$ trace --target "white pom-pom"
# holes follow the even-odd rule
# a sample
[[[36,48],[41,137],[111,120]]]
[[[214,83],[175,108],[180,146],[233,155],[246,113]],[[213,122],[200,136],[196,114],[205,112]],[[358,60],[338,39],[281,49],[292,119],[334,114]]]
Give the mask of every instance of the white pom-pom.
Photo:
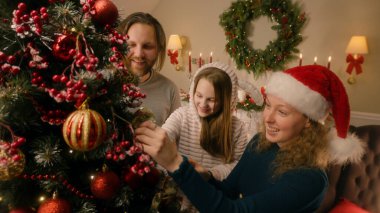
[[[365,143],[359,139],[356,135],[352,134],[348,134],[346,138],[344,139],[337,136],[337,133],[335,128],[334,128],[330,130],[329,135],[329,146],[330,162],[334,164],[356,163],[360,161],[365,151]]]

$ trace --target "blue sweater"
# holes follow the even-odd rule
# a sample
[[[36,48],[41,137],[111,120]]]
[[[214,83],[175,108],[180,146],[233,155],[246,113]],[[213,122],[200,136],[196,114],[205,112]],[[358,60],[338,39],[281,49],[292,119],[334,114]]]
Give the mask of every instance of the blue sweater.
[[[214,180],[207,182],[198,174],[186,159],[183,162],[178,170],[170,174],[192,203],[201,212],[209,213],[214,212],[226,212],[230,213],[245,212],[257,213],[286,212],[313,212],[318,208],[322,201],[328,185],[328,179],[326,173],[318,169],[303,168],[289,171],[276,178],[272,178],[272,162],[279,150],[278,146],[274,146],[269,150],[263,153],[256,153],[254,150],[259,139],[259,135],[255,135],[250,142],[238,164],[232,171],[230,175],[222,182],[218,182]]]

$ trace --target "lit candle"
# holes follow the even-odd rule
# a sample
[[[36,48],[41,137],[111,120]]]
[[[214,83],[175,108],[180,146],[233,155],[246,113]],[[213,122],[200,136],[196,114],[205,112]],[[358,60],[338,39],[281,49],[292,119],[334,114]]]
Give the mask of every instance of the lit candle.
[[[199,58],[198,64],[199,68],[202,66],[202,53],[200,53]]]
[[[209,64],[210,63],[212,63],[212,60],[213,52],[210,52]]]
[[[299,58],[299,66],[302,66],[302,53],[300,53]]]
[[[327,68],[330,69],[330,65],[332,57],[330,56],[329,55],[328,60]]]
[[[314,65],[318,64],[317,63],[317,57],[315,55],[314,60]]]
[[[188,66],[189,72],[190,74],[191,72],[191,63],[192,63],[191,59],[192,61],[191,56],[191,51],[189,51],[188,56],[189,54],[188,59],[189,66],[188,64],[189,68]]]

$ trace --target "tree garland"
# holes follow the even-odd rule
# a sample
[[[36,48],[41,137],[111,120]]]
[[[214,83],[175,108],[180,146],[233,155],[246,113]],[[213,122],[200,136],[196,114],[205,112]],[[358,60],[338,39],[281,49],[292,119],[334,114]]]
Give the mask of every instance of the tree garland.
[[[295,57],[294,53],[298,53],[300,51],[295,47],[304,39],[300,33],[306,22],[305,12],[301,12],[299,5],[288,0],[239,0],[232,3],[230,8],[220,15],[220,25],[224,28],[227,41],[226,50],[235,61],[238,69],[245,68],[248,73],[253,72],[254,76],[257,77],[267,70],[282,70],[287,62]],[[275,23],[271,28],[277,32],[277,39],[274,41],[270,41],[265,50],[257,49],[253,49],[247,41],[246,34],[246,26],[250,21],[258,18],[263,15],[269,17],[271,21]]]

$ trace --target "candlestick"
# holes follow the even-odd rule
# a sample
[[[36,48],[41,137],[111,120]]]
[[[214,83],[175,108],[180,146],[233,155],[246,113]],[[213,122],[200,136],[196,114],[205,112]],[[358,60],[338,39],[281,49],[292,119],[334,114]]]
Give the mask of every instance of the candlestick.
[[[327,68],[330,69],[330,65],[332,57],[330,56],[329,55],[328,60]]]
[[[189,51],[188,56],[189,54],[188,59],[189,66],[188,64],[189,67],[187,68],[189,69],[189,73],[191,73],[191,62],[192,64],[191,59],[191,51]]]
[[[302,53],[300,53],[299,58],[299,66],[302,66]]]
[[[317,57],[315,55],[314,60],[314,65],[318,64],[317,63]]]
[[[202,66],[202,53],[200,53],[199,58],[198,64],[199,68]]]
[[[210,63],[212,63],[212,60],[213,52],[210,52],[209,64]]]

